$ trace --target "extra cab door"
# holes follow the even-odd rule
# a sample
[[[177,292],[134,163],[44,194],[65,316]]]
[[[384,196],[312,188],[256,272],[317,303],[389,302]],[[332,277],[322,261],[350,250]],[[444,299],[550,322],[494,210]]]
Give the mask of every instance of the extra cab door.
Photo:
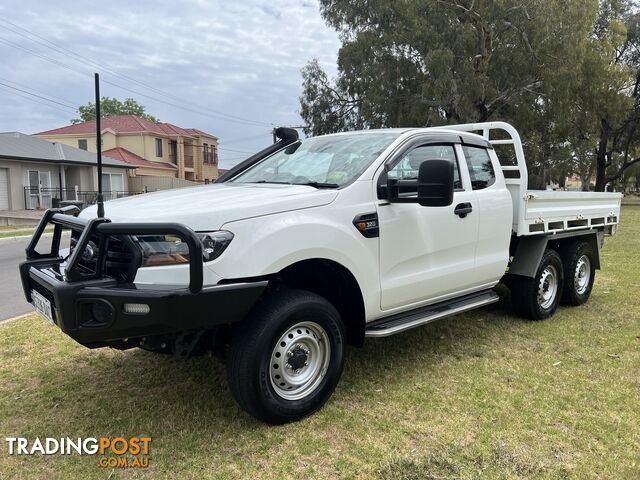
[[[468,169],[472,188],[475,194],[478,205],[477,211],[479,220],[478,238],[476,247],[475,276],[485,284],[497,283],[505,273],[505,268],[508,263],[512,224],[513,206],[511,195],[508,190],[503,177],[499,161],[494,150],[475,145],[463,145],[462,149]]]
[[[381,311],[404,309],[438,301],[473,288],[479,283],[474,274],[476,242],[478,238],[479,224],[476,195],[471,186],[469,176],[460,145],[426,138],[413,141],[389,160],[387,172],[380,170],[376,179],[379,200],[377,204],[380,238],[379,256],[381,296]],[[415,203],[390,203],[384,200],[385,185],[388,177],[400,179],[417,179],[420,164],[427,159],[446,159],[454,163],[454,188],[453,203],[445,207],[425,207]],[[417,192],[405,191],[404,196],[417,195]]]

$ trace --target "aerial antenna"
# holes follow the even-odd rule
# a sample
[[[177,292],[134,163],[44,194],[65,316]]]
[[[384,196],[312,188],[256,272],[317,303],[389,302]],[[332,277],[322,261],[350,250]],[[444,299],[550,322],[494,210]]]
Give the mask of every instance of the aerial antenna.
[[[102,186],[102,158],[101,125],[100,97],[99,84],[99,73],[94,73],[95,83],[95,103],[96,125],[96,139],[97,161],[98,188],[97,201],[97,216],[100,218],[104,218],[104,208]]]

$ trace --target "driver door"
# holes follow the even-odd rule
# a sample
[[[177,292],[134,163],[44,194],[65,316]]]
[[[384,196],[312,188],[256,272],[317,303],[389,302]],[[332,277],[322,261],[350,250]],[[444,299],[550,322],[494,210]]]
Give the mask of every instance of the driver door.
[[[390,203],[379,200],[377,207],[380,230],[380,248],[379,253],[381,296],[381,309],[385,311],[434,302],[473,287],[474,281],[475,252],[479,226],[477,202],[469,181],[468,171],[463,166],[459,145],[444,143],[415,142],[412,147],[402,150],[390,161],[388,173],[381,172],[377,185],[385,185],[387,176],[402,179],[417,178],[419,167],[424,160],[438,158],[454,161],[454,188],[453,203],[445,207],[425,207],[415,203]],[[464,203],[471,204],[472,212],[466,215],[456,214],[456,207]],[[404,191],[403,195],[417,195],[417,192]]]

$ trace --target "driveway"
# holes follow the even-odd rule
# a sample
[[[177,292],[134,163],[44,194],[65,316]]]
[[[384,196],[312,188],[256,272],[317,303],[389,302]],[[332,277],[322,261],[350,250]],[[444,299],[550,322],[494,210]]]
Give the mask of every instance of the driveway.
[[[25,247],[28,241],[27,237],[19,240],[0,240],[0,321],[33,311],[33,307],[25,300],[18,272],[18,264],[25,259]]]

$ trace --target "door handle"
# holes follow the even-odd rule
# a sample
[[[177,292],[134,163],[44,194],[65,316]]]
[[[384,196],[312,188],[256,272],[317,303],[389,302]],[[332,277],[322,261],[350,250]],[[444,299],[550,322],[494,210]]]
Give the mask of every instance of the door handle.
[[[456,206],[454,210],[454,214],[458,215],[461,218],[465,218],[468,214],[472,212],[473,209],[471,203],[465,202],[466,203],[461,203]]]

